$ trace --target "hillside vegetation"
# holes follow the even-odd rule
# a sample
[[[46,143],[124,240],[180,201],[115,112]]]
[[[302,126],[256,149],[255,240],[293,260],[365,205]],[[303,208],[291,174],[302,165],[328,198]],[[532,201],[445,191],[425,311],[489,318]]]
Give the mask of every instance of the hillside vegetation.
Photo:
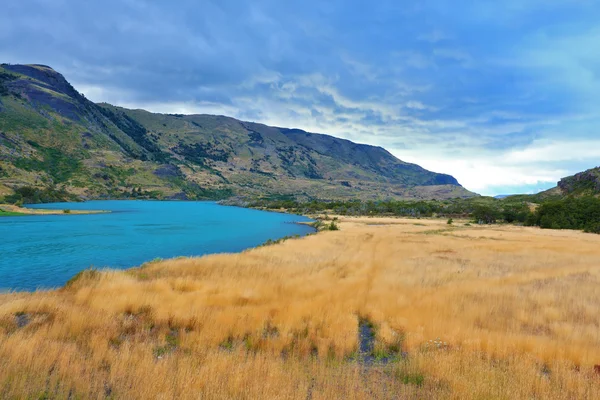
[[[600,167],[598,167],[574,175],[574,176],[567,177],[560,180],[557,186],[563,194],[570,195],[587,195],[600,196]]]
[[[293,199],[272,198],[257,200],[244,204],[251,207],[274,210],[284,210],[295,213],[304,214],[324,213],[360,216],[405,216],[418,218],[425,217],[467,218],[476,224],[513,223],[528,226],[538,226],[545,229],[571,229],[600,234],[600,198],[592,196],[558,196],[549,197],[542,195],[523,195],[497,199],[489,197],[478,197],[467,199],[457,199],[441,201],[401,201],[397,200],[373,201],[350,200],[346,201],[331,201],[315,200],[307,202],[299,202]]]
[[[382,148],[359,144],[329,136],[241,121],[223,116],[203,115],[155,114],[140,110],[130,110],[106,104],[95,104],[76,91],[59,73],[45,65],[17,65],[1,64],[0,69],[0,199],[7,195],[9,201],[38,202],[77,198],[133,198],[220,199],[235,196],[290,195],[300,199],[325,198],[333,199],[356,198],[408,198],[419,199],[469,197],[475,195],[466,190],[451,176],[428,171],[417,165],[401,161]],[[35,191],[46,194],[27,196]]]
[[[584,233],[509,226],[466,226],[457,219],[451,227],[443,220],[339,217],[339,229],[235,254],[153,262],[131,271],[83,271],[64,288],[51,292],[0,294],[0,398],[84,398],[387,399],[397,398],[456,399],[599,399],[600,380],[593,367],[600,361],[600,339],[598,327],[600,237]]]

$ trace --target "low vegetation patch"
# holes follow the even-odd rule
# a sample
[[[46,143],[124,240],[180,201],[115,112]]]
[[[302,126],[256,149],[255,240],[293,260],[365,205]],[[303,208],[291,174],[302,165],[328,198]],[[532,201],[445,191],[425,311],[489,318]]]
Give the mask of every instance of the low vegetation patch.
[[[592,233],[600,233],[600,198],[592,197],[584,197],[580,198],[568,198],[560,200],[555,200],[542,203],[530,217],[528,224],[539,226],[546,229],[571,229],[582,230]]]
[[[81,170],[82,166],[80,160],[75,156],[70,154],[66,154],[56,149],[41,146],[34,142],[28,142],[36,149],[39,154],[40,158],[28,157],[18,158],[13,161],[13,165],[18,168],[28,171],[42,171],[51,176],[54,184],[66,182],[77,172]]]
[[[264,247],[279,244],[291,239],[297,239],[301,237],[300,235],[290,235],[277,239],[269,239],[262,244],[256,247]]]
[[[527,226],[538,226],[544,229],[574,229],[592,233],[600,233],[600,198],[592,196],[557,198],[542,198],[538,196],[511,196],[504,199],[487,198],[483,197],[467,199],[459,199],[440,201],[398,201],[394,200],[374,201],[351,200],[347,201],[327,201],[317,200],[302,202],[289,198],[277,199],[264,199],[251,202],[248,206],[269,209],[285,209],[292,213],[305,214],[320,214],[327,213],[345,216],[387,216],[420,218],[425,217],[447,218],[447,225],[453,225],[455,218],[469,219],[473,224],[484,225],[503,223],[509,223]],[[322,221],[328,221],[327,217],[316,224],[317,229],[327,228]],[[328,226],[332,230],[336,230],[333,222]]]
[[[331,221],[327,226],[327,228],[326,229],[330,231],[335,231],[339,230],[338,223],[337,225],[336,221]]]
[[[19,205],[28,204],[47,203],[69,201],[78,201],[77,197],[69,193],[64,189],[53,186],[42,188],[38,187],[24,186],[16,190],[14,194],[6,196],[0,202]]]
[[[22,216],[27,215],[22,213],[17,212],[7,211],[0,209],[0,217],[7,217],[18,216]]]

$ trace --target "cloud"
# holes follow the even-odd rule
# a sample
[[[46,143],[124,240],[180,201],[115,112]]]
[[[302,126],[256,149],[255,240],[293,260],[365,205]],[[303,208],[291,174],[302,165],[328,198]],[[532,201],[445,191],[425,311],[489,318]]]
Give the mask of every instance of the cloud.
[[[400,158],[436,171],[453,174],[467,188],[487,194],[504,193],[508,190],[532,190],[552,185],[561,177],[599,164],[597,129],[600,124],[600,57],[593,50],[600,39],[600,4],[592,1],[550,0],[509,0],[505,2],[485,2],[428,0],[399,3],[388,1],[277,2],[272,0],[178,1],[176,7],[165,2],[140,0],[94,2],[30,0],[26,8],[16,0],[7,0],[0,15],[0,57],[4,62],[49,64],[59,71],[90,99],[158,112],[183,113],[216,113],[281,126],[296,127],[386,147]]]
[[[600,139],[590,139],[592,140],[560,141],[541,141],[532,143],[529,147],[521,150],[515,150],[507,155],[507,159],[512,162],[527,163],[551,162],[568,161],[576,159],[581,160],[600,160]]]
[[[422,152],[403,149],[392,149],[392,153],[411,162],[419,162],[424,166],[435,171],[443,171],[450,170],[459,178],[459,182],[472,190],[485,195],[509,194],[517,188],[526,192],[545,189],[555,186],[559,179],[574,172],[569,166],[573,160],[572,154],[577,154],[576,172],[579,165],[587,165],[591,166],[597,164],[600,157],[598,141],[572,143],[568,142],[555,142],[551,144],[534,143],[521,150],[489,151],[480,152],[476,149],[470,149],[475,153],[468,158],[457,154],[443,154],[439,156],[423,156]],[[596,146],[596,150],[590,150],[588,146]]]

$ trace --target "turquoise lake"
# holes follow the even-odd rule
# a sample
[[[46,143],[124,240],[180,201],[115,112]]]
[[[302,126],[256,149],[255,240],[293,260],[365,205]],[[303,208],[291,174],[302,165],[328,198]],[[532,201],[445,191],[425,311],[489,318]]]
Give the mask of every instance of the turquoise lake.
[[[145,201],[91,201],[82,203],[58,203],[29,206],[33,208],[83,210],[107,210],[112,212],[107,214],[1,217],[0,222],[0,290],[30,290],[59,287],[80,271],[90,267],[122,269],[140,265],[156,258],[170,258],[180,256],[197,256],[213,253],[236,252],[259,245],[270,239],[276,239],[289,235],[303,235],[312,232],[312,228],[296,223],[310,220],[300,216],[219,205],[213,202]]]

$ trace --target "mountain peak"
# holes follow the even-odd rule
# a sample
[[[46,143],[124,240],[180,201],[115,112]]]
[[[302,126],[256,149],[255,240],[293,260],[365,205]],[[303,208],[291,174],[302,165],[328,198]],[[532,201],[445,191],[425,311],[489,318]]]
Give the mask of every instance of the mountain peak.
[[[1,67],[5,70],[16,75],[16,79],[13,85],[16,89],[31,91],[35,85],[40,86],[44,89],[51,90],[65,95],[71,97],[79,97],[81,96],[64,77],[63,75],[48,66],[39,64],[29,64],[25,65],[15,64],[2,64]]]

